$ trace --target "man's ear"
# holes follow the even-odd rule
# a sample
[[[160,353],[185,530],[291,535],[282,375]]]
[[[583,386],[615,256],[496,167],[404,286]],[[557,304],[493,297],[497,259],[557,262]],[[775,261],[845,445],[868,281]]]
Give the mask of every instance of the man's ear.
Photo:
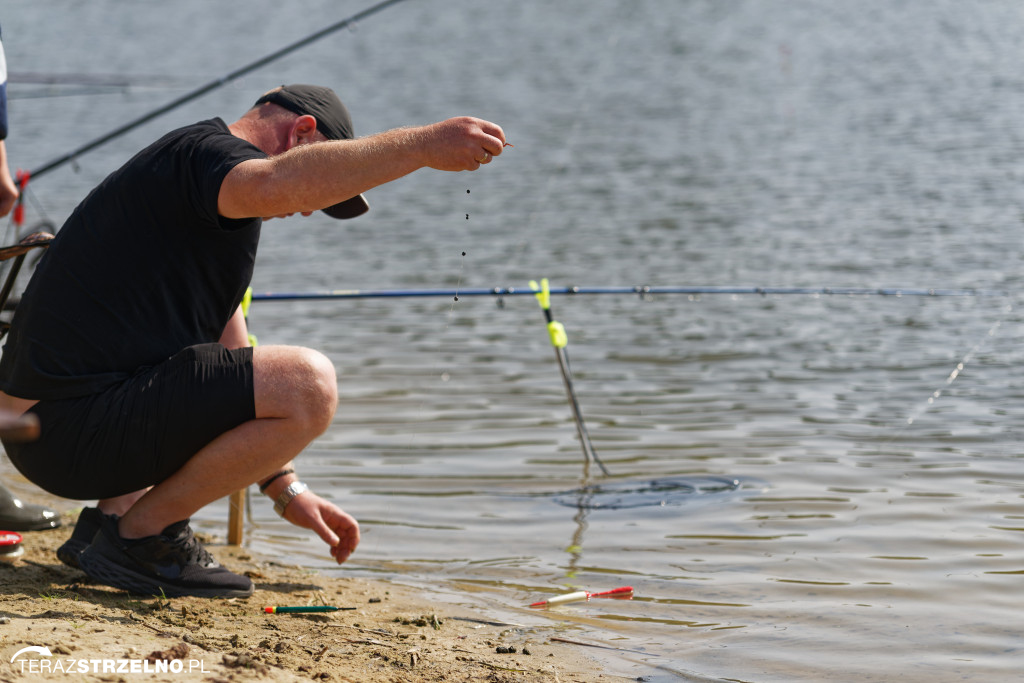
[[[298,115],[293,121],[289,131],[289,137],[290,147],[315,141],[315,136],[317,123],[315,118],[311,115]]]

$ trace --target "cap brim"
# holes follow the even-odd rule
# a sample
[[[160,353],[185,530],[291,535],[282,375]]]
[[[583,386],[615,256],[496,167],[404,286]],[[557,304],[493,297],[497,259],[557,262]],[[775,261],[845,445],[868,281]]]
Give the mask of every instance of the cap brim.
[[[369,210],[369,205],[363,195],[358,195],[350,199],[321,210],[329,216],[336,219],[347,219],[354,218],[363,214]]]

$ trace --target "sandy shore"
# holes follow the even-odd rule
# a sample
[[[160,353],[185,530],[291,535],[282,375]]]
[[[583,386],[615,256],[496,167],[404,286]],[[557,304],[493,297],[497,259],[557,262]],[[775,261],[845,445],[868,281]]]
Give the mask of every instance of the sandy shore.
[[[221,563],[252,578],[257,588],[252,598],[232,600],[135,596],[91,582],[81,571],[65,567],[53,552],[70,535],[77,512],[64,513],[65,526],[56,530],[23,534],[23,556],[0,565],[0,681],[74,680],[79,681],[293,681],[300,680],[404,683],[414,681],[540,681],[549,682],[630,680],[603,673],[583,648],[495,622],[464,609],[430,601],[430,597],[391,583],[331,577],[256,557],[242,549],[208,543],[208,547]],[[296,605],[324,604],[357,608],[325,614],[265,615],[264,605]],[[499,653],[498,648],[516,648],[514,653]],[[48,654],[23,648],[47,648]]]

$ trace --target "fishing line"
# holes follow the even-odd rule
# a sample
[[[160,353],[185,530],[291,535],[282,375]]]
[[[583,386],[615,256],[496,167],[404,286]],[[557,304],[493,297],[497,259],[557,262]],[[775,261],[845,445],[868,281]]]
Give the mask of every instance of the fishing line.
[[[947,388],[955,381],[987,339],[994,336],[1005,318],[1005,314],[1013,308],[1008,305],[1004,311],[1004,317],[996,321],[971,349],[963,356],[946,379],[944,384]],[[932,392],[918,411],[905,419],[908,426],[913,424],[916,418],[926,411],[942,396],[944,389],[940,387]]]
[[[153,74],[96,74],[40,72],[15,72],[8,75],[8,84],[35,86],[32,91],[25,91],[19,87],[15,93],[8,93],[10,99],[23,100],[124,94],[130,89],[157,89],[162,90],[183,88],[192,85],[179,79]]]
[[[179,80],[166,76],[154,74],[126,74],[110,73],[106,74],[20,71],[9,73],[7,83],[27,84],[31,85],[113,87],[119,88],[140,87],[160,88],[183,87],[184,83]],[[20,92],[16,99],[26,96]]]
[[[92,96],[108,94],[123,94],[125,89],[117,86],[85,86],[73,87],[63,86],[64,89],[59,92],[55,92],[51,90],[44,93],[20,94],[14,99],[22,100],[35,99],[53,99],[65,97],[73,97]]]
[[[911,411],[903,421],[899,430],[880,445],[878,451],[882,447],[890,444],[912,427],[916,420],[931,409],[944,393],[961,375],[967,366],[985,343],[995,337],[1005,320],[1013,310],[1012,304],[1006,304],[1002,310],[1002,314],[978,339],[960,359],[945,379],[942,385],[932,391],[924,401],[919,402],[917,408]]]

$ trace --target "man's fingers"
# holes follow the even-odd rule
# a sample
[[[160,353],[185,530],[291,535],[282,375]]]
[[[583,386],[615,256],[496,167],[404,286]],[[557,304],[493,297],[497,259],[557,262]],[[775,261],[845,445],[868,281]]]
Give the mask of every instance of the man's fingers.
[[[328,516],[325,520],[325,526],[335,534],[333,543],[327,541],[331,547],[331,554],[340,565],[354,552],[360,541],[360,536],[358,522],[342,510],[336,508],[332,508],[327,511]],[[329,540],[324,536],[325,541]]]
[[[481,165],[489,163],[497,156],[501,154],[506,144],[502,133],[502,138],[494,137],[487,137],[479,144],[481,145],[474,159],[477,165],[469,170],[476,170]],[[500,129],[497,130],[500,134]]]
[[[439,146],[434,149],[439,155],[431,166],[441,170],[477,170],[483,164],[487,164],[496,156],[501,154],[505,144],[505,134],[501,127],[496,124],[477,118],[464,116],[450,119],[436,124],[433,128],[439,136],[436,140]]]
[[[321,522],[316,522],[314,525],[314,530],[326,544],[332,547],[338,546],[341,540],[333,530],[325,524]]]
[[[497,124],[481,119],[477,119],[481,131],[497,140],[499,149],[498,153],[500,153],[500,148],[506,143],[506,138],[503,129]]]
[[[338,564],[341,564],[349,558],[354,551],[354,548],[349,549],[342,546],[337,546],[332,549],[331,553]]]

